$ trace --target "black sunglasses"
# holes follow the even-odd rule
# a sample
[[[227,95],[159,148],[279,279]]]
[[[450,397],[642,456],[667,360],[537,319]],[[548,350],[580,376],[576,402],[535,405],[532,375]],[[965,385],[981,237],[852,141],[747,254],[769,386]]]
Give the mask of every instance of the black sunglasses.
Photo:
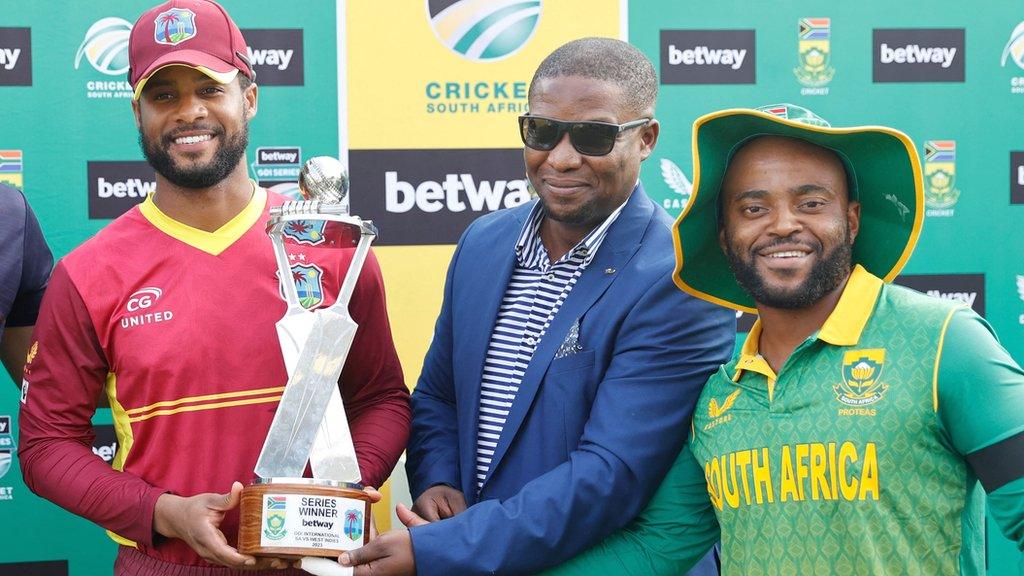
[[[525,115],[519,117],[520,133],[524,145],[532,149],[543,151],[550,151],[561,141],[563,134],[568,133],[571,144],[580,154],[591,156],[604,156],[612,151],[618,134],[623,131],[650,123],[651,118],[643,118],[622,124],[588,121],[568,122],[542,117]]]

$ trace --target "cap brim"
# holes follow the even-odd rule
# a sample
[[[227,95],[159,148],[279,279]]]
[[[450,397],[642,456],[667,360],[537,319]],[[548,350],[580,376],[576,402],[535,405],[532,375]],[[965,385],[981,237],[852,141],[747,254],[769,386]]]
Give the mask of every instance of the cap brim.
[[[232,82],[240,71],[230,63],[200,51],[185,49],[169,53],[154,61],[143,74],[134,88],[133,99],[138,100],[148,80],[160,70],[169,66],[179,65],[189,67],[201,72],[218,82],[224,84]]]
[[[876,126],[837,128],[812,126],[751,109],[729,109],[702,116],[694,122],[692,143],[694,174],[691,200],[674,225],[676,264],[674,280],[679,288],[699,298],[734,309],[756,313],[755,302],[737,283],[719,244],[718,215],[718,195],[729,159],[736,145],[754,136],[771,135],[797,138],[840,152],[854,169],[861,207],[860,229],[853,246],[853,262],[861,264],[874,275],[890,281],[899,273],[912,253],[919,236],[924,214],[923,185],[919,157],[915,146],[908,136],[891,128]]]

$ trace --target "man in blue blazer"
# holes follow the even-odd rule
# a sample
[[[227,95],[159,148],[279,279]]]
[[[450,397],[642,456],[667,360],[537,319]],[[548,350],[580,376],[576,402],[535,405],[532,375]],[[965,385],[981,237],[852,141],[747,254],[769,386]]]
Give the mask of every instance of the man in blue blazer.
[[[540,199],[526,205],[490,214],[475,221],[462,236],[448,271],[443,305],[413,398],[413,420],[407,463],[415,514],[399,506],[399,514],[410,530],[384,534],[363,548],[341,556],[342,564],[357,564],[356,574],[523,574],[537,572],[576,555],[630,521],[645,505],[685,441],[694,404],[708,375],[730,357],[734,345],[735,315],[682,293],[672,284],[673,255],[669,216],[648,198],[638,180],[640,163],[653,152],[660,126],[653,118],[658,82],[652,65],[636,48],[616,40],[592,38],[570,42],[547,57],[534,76],[529,93],[529,114],[520,118],[527,174]],[[691,574],[718,574],[713,557]]]

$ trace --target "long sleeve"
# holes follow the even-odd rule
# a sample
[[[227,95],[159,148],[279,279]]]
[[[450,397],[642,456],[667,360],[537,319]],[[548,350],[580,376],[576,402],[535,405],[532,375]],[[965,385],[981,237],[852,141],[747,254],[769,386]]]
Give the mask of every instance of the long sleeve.
[[[1024,371],[998,342],[988,323],[967,309],[954,313],[949,322],[941,352],[936,394],[939,416],[954,448],[963,455],[988,494],[987,504],[991,515],[1007,538],[1015,542],[1022,552],[1021,567],[1024,575],[1024,416]]]
[[[618,333],[610,364],[599,384],[583,434],[567,461],[526,483],[516,494],[506,499],[481,501],[453,518],[411,529],[418,573],[427,575],[453,569],[463,574],[530,574],[568,559],[625,524],[644,507],[683,444],[694,403],[707,376],[730,355],[733,344],[734,317],[730,312],[695,300],[679,292],[666,277],[659,277],[631,304]]]
[[[341,377],[343,397],[364,484],[379,487],[390,475],[405,447],[409,432],[411,415],[408,392],[394,345],[387,313],[383,281],[377,260],[371,251],[365,262],[350,305],[350,314],[359,326]]]
[[[596,574],[651,575],[671,575],[682,574],[696,563],[719,538],[719,529],[707,492],[703,472],[687,446],[682,451],[648,505],[640,515],[626,527],[585,552],[555,569],[544,573],[549,576],[588,576]]]
[[[153,542],[152,519],[156,501],[164,491],[131,474],[115,470],[90,450],[93,437],[91,422],[109,370],[85,305],[63,266],[59,263],[51,278],[33,337],[38,344],[35,356],[26,367],[20,419],[19,458],[26,485],[35,493],[122,536],[148,546]]]

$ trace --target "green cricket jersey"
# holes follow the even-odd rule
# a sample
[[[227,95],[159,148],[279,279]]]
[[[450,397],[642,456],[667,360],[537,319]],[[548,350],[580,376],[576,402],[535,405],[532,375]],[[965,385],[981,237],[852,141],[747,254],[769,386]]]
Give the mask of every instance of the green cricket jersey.
[[[777,375],[756,351],[761,327],[756,323],[739,355],[710,378],[696,407],[691,439],[646,510],[628,527],[557,570],[555,574],[682,574],[721,534],[723,574],[984,575],[984,484],[994,518],[1019,547],[1024,545],[1024,373],[997,342],[986,323],[972,311],[884,282],[857,266],[836,307],[819,331],[796,348]]]

